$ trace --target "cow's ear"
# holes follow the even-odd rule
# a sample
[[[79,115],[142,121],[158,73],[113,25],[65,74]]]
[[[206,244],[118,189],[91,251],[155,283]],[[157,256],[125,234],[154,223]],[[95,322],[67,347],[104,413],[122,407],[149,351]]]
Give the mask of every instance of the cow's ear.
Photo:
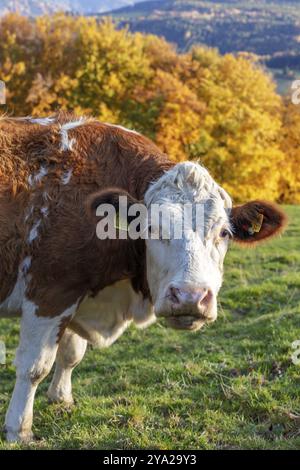
[[[117,228],[124,230],[127,230],[127,227],[131,220],[128,220],[127,211],[131,205],[138,203],[139,201],[133,197],[126,191],[120,188],[108,188],[92,194],[87,198],[86,207],[88,214],[92,220],[99,220],[98,209],[100,206],[107,205],[111,206],[115,209],[116,217],[115,223]],[[125,218],[124,220],[124,214],[126,214]]]
[[[233,231],[233,239],[238,242],[244,244],[254,244],[266,240],[279,234],[286,228],[288,221],[286,214],[275,204],[268,202],[257,200],[233,208],[231,214],[231,223]]]

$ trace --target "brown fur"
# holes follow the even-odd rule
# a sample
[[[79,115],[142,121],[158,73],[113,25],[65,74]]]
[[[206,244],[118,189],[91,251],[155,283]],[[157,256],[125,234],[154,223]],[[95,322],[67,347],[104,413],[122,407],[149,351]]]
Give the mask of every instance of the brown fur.
[[[60,127],[64,123],[77,120],[75,116],[59,113],[54,123],[45,126],[18,119],[4,119],[0,121],[0,151],[1,155],[0,170],[1,183],[0,198],[0,221],[1,225],[0,246],[1,261],[0,282],[0,301],[4,300],[14,287],[19,264],[25,256],[31,256],[30,281],[26,295],[38,306],[37,315],[55,317],[89,293],[93,295],[106,286],[125,278],[131,279],[134,288],[143,292],[145,296],[149,295],[145,274],[145,247],[142,241],[135,243],[123,241],[99,241],[96,237],[94,224],[87,215],[85,204],[87,197],[93,192],[113,186],[127,191],[133,197],[141,201],[149,184],[158,178],[174,164],[147,138],[91,119],[74,129],[68,131],[68,137],[77,140],[72,151],[61,151]],[[38,173],[42,165],[49,172],[31,188],[27,178]],[[37,238],[29,245],[27,237],[37,220],[41,220]],[[69,184],[63,185],[61,179],[65,172],[72,169],[72,176]],[[49,212],[47,217],[41,214],[41,208],[46,206]],[[25,213],[32,211],[24,222]]]
[[[72,314],[61,319],[60,325],[59,326],[59,330],[57,336],[57,343],[59,343],[66,329],[72,318]]]

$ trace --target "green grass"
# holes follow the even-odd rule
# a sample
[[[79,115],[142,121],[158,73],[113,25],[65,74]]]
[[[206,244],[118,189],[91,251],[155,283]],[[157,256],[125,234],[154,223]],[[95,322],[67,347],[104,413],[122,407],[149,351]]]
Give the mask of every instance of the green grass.
[[[300,338],[300,207],[288,207],[291,223],[288,231],[283,237],[261,247],[249,250],[233,247],[227,257],[225,281],[220,298],[219,319],[216,323],[197,333],[177,332],[157,324],[144,331],[131,328],[111,348],[104,350],[89,350],[84,360],[74,373],[73,385],[77,406],[69,411],[58,405],[49,406],[45,394],[50,378],[40,385],[35,404],[34,433],[42,439],[30,447],[47,449],[66,448],[124,449],[150,448],[155,449],[300,449],[300,366],[292,363],[292,342]],[[14,369],[11,364],[17,342],[19,326],[17,321],[1,320],[0,325],[0,339],[5,340],[8,347],[8,365],[0,368],[0,419],[3,423],[14,382]],[[1,434],[0,449],[17,448],[22,446],[5,444]]]

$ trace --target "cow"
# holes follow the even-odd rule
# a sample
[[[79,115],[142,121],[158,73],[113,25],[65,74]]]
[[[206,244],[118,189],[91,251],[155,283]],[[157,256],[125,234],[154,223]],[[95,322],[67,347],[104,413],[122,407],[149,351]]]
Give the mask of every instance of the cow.
[[[231,239],[246,245],[253,245],[281,233],[288,222],[284,212],[274,204],[258,200],[234,207],[228,193],[216,183],[205,168],[196,162],[175,163],[147,138],[136,132],[117,125],[102,123],[95,119],[61,112],[47,118],[21,118],[1,117],[0,122],[0,318],[21,317],[20,338],[15,360],[16,382],[5,420],[6,440],[28,442],[32,439],[33,402],[37,388],[56,362],[53,378],[48,391],[51,402],[73,403],[71,380],[72,371],[83,358],[88,343],[103,347],[110,346],[132,322],[141,327],[149,326],[158,318],[163,318],[171,328],[195,331],[217,319],[217,296],[222,284],[224,258]],[[153,205],[162,203],[176,220],[184,204],[194,205],[205,201],[202,234],[191,228],[180,239],[170,236],[167,240],[159,237],[100,239],[97,234],[98,223],[97,208],[107,203],[119,211],[120,197],[126,197],[129,207],[142,202],[148,211]],[[150,220],[149,231],[156,233],[161,228]]]

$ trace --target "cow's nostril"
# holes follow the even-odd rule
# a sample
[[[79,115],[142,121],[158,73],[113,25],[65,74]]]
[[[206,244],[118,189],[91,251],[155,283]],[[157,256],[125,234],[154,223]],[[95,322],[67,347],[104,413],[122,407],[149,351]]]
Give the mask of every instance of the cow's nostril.
[[[180,299],[180,289],[175,287],[171,286],[169,290],[169,297],[172,303],[175,304],[180,304],[181,300]]]
[[[213,294],[211,290],[210,289],[206,289],[199,301],[199,304],[203,306],[208,307],[212,300],[213,296]]]
[[[170,301],[174,307],[185,306],[192,306],[192,305],[204,308],[208,308],[212,300],[213,296],[212,292],[209,288],[189,289],[182,289],[174,286],[170,286],[168,292],[168,297]]]

